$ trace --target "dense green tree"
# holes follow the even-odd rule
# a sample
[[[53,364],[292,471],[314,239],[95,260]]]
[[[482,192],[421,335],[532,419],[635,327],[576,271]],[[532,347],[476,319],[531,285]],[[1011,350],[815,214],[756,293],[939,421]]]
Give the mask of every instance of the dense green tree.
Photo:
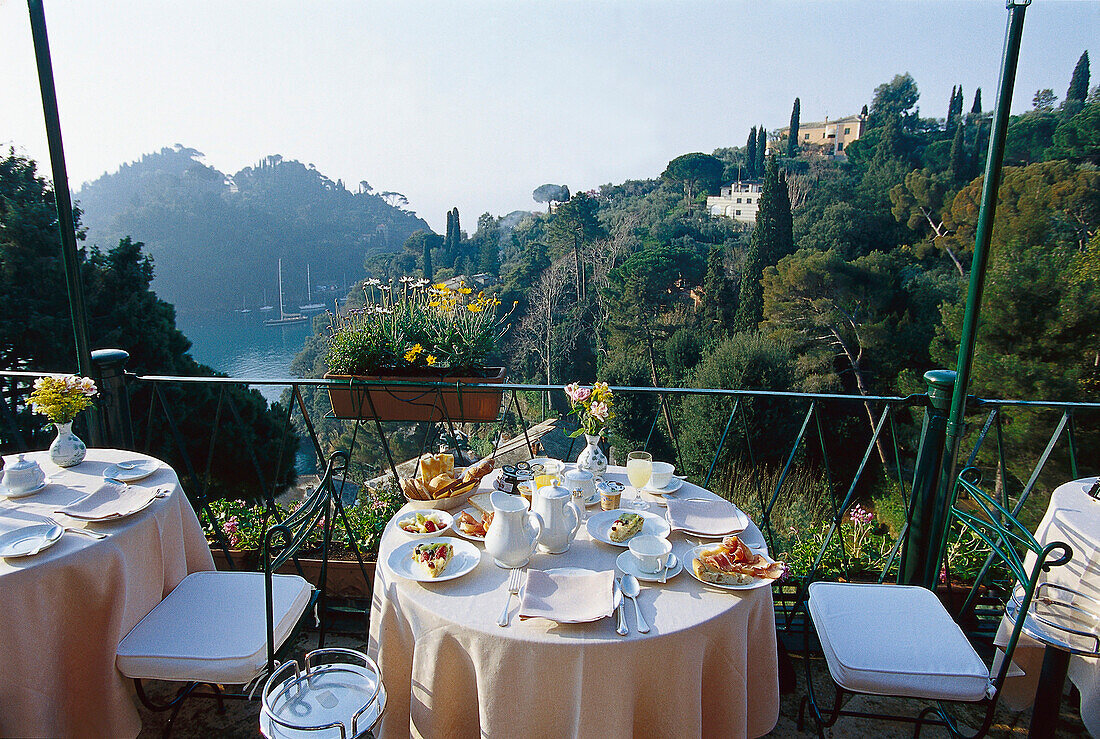
[[[700,153],[692,153],[679,156],[669,162],[661,178],[682,184],[685,204],[688,216],[690,216],[697,193],[703,192],[710,193],[716,191],[720,183],[724,168],[722,162],[712,155]]]
[[[1076,115],[1084,105],[1088,95],[1090,78],[1090,66],[1088,53],[1086,49],[1080,57],[1074,68],[1065,101],[1065,111],[1068,116]]]
[[[548,214],[554,202],[560,203],[568,201],[570,197],[569,187],[563,185],[549,184],[544,184],[537,188],[533,192],[533,198],[535,202],[544,202],[548,204]]]
[[[950,96],[945,125],[945,130],[950,132],[958,121],[958,116],[961,112],[962,103],[961,88],[953,86]]]
[[[759,126],[757,132],[756,158],[754,168],[757,177],[763,177],[765,169],[765,160],[767,152],[767,134],[766,130],[763,126]]]
[[[789,129],[787,156],[792,158],[796,156],[799,149],[799,142],[798,138],[799,134],[800,103],[800,99],[796,97],[793,105]]]
[[[983,112],[982,108],[981,87],[976,88],[976,89],[970,113],[973,116],[980,116]]]
[[[706,271],[702,286],[702,308],[700,312],[703,321],[720,329],[727,330],[731,328],[736,311],[737,297],[732,280],[728,276],[724,262],[724,256],[721,247],[716,245],[711,247],[708,254]]]
[[[1052,112],[1058,99],[1051,88],[1037,90],[1032,101],[1033,109],[1038,112]]]
[[[1100,102],[1094,102],[1083,106],[1077,114],[1071,117],[1065,114],[1054,132],[1052,146],[1044,152],[1046,158],[1063,158],[1100,165]]]
[[[763,173],[756,170],[757,135],[757,130],[754,125],[750,130],[746,145],[745,154],[745,179],[753,179]]]
[[[915,81],[909,73],[896,75],[891,82],[879,85],[875,89],[867,121],[867,128],[874,128],[885,126],[889,120],[900,119],[902,129],[910,130],[914,126],[916,114],[911,112],[919,99],[919,92]]]
[[[947,175],[950,182],[957,183],[969,178],[970,163],[968,153],[965,146],[965,123],[961,121],[956,127],[950,151],[949,164]]]
[[[61,257],[58,225],[50,183],[37,175],[35,162],[11,152],[0,160],[0,318],[0,368],[56,372],[75,372],[76,359]],[[191,344],[175,326],[175,309],[149,289],[154,276],[153,261],[141,244],[126,237],[106,252],[95,246],[77,253],[87,309],[89,340],[93,348],[121,348],[130,354],[127,369],[137,374],[176,375],[214,375],[211,369],[195,362],[188,353]],[[240,413],[243,425],[223,420],[223,433],[235,443],[218,445],[211,460],[212,494],[254,498],[272,490],[260,490],[250,460],[249,449],[272,466],[281,459],[281,476],[267,481],[279,488],[292,481],[297,438],[282,445],[281,417],[286,411],[270,408],[258,392],[230,386],[224,392]],[[221,386],[161,385],[163,397],[184,440],[185,452],[191,460],[206,459]],[[164,423],[149,426],[150,437],[139,441],[145,447],[183,472],[184,459]],[[45,441],[42,417],[30,416],[18,396],[4,398],[33,444]],[[152,399],[148,384],[133,387],[131,401],[135,414],[146,414]],[[156,418],[163,412],[158,403]],[[80,230],[78,210],[76,228]]]
[[[1006,165],[1024,165],[1041,161],[1043,154],[1053,143],[1053,135],[1058,123],[1058,117],[1051,112],[1031,111],[1010,121],[1006,135],[1004,161]]]
[[[760,280],[765,269],[793,251],[793,234],[791,224],[790,202],[785,182],[780,175],[775,157],[769,157],[766,166],[755,224],[742,272],[736,314],[734,324],[737,330],[753,330],[763,317],[763,291]]]

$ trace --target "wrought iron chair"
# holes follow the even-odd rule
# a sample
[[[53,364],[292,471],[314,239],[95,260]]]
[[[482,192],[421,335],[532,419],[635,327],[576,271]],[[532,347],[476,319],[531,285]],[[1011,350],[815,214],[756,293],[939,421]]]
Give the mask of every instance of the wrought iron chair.
[[[954,620],[934,592],[922,587],[885,583],[869,584],[814,582],[808,588],[807,610],[837,692],[831,709],[821,711],[814,692],[810,663],[810,629],[807,623],[805,642],[807,693],[800,706],[798,724],[801,729],[807,704],[820,736],[842,716],[873,718],[915,723],[915,737],[924,725],[943,725],[953,737],[978,737],[987,734],[1004,681],[1015,669],[1011,661],[1025,619],[1017,619],[1002,653],[995,656],[992,668],[988,668],[959,624],[974,624],[977,596],[992,568],[986,565]],[[1027,612],[1043,572],[1069,561],[1073,553],[1065,543],[1056,542],[1043,546],[998,502],[979,488],[980,476],[976,468],[967,468],[957,477],[950,517],[974,533],[991,549],[990,560],[1002,562],[1015,580],[1022,612]],[[847,694],[862,694],[920,699],[934,702],[916,716],[882,715],[844,709]],[[964,734],[949,708],[952,703],[984,704],[985,716],[974,735]],[[1011,582],[1004,597],[1012,596]]]
[[[189,574],[119,642],[116,661],[119,671],[134,680],[139,700],[152,711],[172,711],[163,731],[166,737],[184,700],[192,696],[215,697],[221,712],[224,698],[253,700],[256,686],[280,664],[275,657],[311,605],[323,610],[328,555],[335,509],[333,480],[347,470],[348,455],[339,451],[332,454],[319,485],[297,510],[265,532],[263,543],[264,572],[206,571]],[[302,576],[294,574],[275,574],[320,527],[322,538],[322,564],[319,588],[314,589]],[[146,679],[184,683],[169,702],[159,703],[149,698],[141,682]],[[324,646],[324,627],[319,632],[319,646]],[[242,686],[238,692],[226,691],[226,686]],[[209,691],[197,690],[208,685]]]

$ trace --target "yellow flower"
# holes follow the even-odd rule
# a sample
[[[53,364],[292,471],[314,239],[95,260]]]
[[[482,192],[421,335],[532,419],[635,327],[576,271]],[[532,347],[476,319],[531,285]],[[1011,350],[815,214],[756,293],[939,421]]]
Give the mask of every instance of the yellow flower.
[[[437,360],[435,356],[430,354],[426,356],[426,361],[429,366],[435,364]]]
[[[428,303],[429,307],[438,307],[441,303],[437,300],[433,300],[435,301],[431,301]]]
[[[434,289],[442,291],[447,291],[448,289],[445,284],[441,282],[433,285],[432,286]]]
[[[467,305],[467,309],[471,312],[474,313],[483,311],[484,309],[482,305],[474,303]]]
[[[472,291],[472,289],[467,287],[463,287],[459,289],[460,293],[465,295],[466,294],[470,294]]]
[[[410,362],[414,361],[417,355],[423,351],[423,347],[418,343],[409,350],[403,355],[406,361]]]

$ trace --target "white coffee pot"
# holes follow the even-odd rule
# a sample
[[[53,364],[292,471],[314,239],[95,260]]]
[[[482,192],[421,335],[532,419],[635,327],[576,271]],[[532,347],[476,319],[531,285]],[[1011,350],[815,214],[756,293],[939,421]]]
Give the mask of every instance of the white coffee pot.
[[[535,551],[543,525],[538,514],[528,511],[526,501],[520,496],[497,491],[491,494],[490,501],[494,510],[494,517],[485,538],[485,550],[493,557],[496,565],[505,568],[513,568],[525,566]]]
[[[559,484],[551,484],[539,488],[534,494],[532,506],[533,512],[538,515],[541,521],[541,531],[538,538],[538,546],[541,551],[553,554],[560,554],[568,550],[579,529],[583,512],[573,500],[571,490]]]

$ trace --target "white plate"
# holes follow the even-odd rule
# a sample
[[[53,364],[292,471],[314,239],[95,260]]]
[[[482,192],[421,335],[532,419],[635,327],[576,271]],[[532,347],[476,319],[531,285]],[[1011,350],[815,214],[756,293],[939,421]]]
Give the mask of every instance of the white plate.
[[[117,480],[123,482],[132,482],[137,481],[149,476],[159,468],[159,464],[151,460],[136,460],[132,462],[135,466],[129,469],[125,469],[115,464],[109,465],[103,472],[103,477]],[[129,461],[122,464],[131,464]]]
[[[776,581],[766,578],[753,578],[751,582],[743,584],[722,584],[707,582],[702,580],[695,574],[694,567],[686,568],[693,577],[709,587],[727,590],[749,590],[769,586]],[[687,557],[687,563],[691,563],[696,557],[700,551],[714,547],[711,545],[705,544],[694,547],[689,553]],[[775,561],[765,554],[763,555],[765,559],[770,563]]]
[[[624,573],[633,575],[643,581],[660,583],[661,572],[653,573],[643,572],[639,567],[637,561],[632,552],[628,550],[619,555],[616,561],[617,568]],[[683,563],[681,558],[677,557],[677,561],[676,565],[668,570],[666,580],[671,579],[681,572],[683,568]]]
[[[399,515],[395,524],[400,532],[408,537],[414,538],[437,537],[441,536],[452,529],[454,519],[451,514],[445,511],[433,509],[414,509]],[[442,528],[430,533],[419,533],[406,531],[400,527],[400,523],[408,519],[414,519],[418,513],[433,517],[442,524]]]
[[[9,558],[23,557],[34,555],[50,547],[60,539],[64,532],[63,528],[55,523],[34,524],[9,531],[0,536],[0,557]]]
[[[673,477],[665,488],[653,488],[648,484],[642,488],[644,492],[654,495],[666,495],[674,492],[680,489],[684,482],[684,479]]]
[[[406,542],[393,550],[387,558],[388,568],[399,576],[407,579],[425,583],[431,583],[452,580],[464,575],[476,568],[480,561],[481,554],[474,544],[451,537],[420,539]],[[416,546],[431,543],[450,543],[453,547],[453,556],[441,575],[433,578],[413,563],[412,552]]]
[[[639,510],[632,510],[620,508],[607,511],[601,511],[591,516],[586,523],[587,531],[592,538],[605,543],[624,548],[628,548],[629,538],[621,542],[616,542],[610,539],[608,534],[612,524],[622,513],[637,513],[644,518],[642,529],[638,534],[653,535],[664,538],[670,534],[671,528],[667,521],[662,517],[647,511]]]
[[[456,521],[451,529],[452,533],[470,541],[481,543],[485,542],[485,537],[468,534],[462,530]],[[467,512],[476,519],[480,520],[482,513],[475,508],[469,507],[460,512]]]
[[[28,490],[20,491],[11,491],[5,486],[0,486],[0,495],[11,499],[25,497],[31,495],[40,491],[52,482],[50,479],[45,479],[42,483]]]

